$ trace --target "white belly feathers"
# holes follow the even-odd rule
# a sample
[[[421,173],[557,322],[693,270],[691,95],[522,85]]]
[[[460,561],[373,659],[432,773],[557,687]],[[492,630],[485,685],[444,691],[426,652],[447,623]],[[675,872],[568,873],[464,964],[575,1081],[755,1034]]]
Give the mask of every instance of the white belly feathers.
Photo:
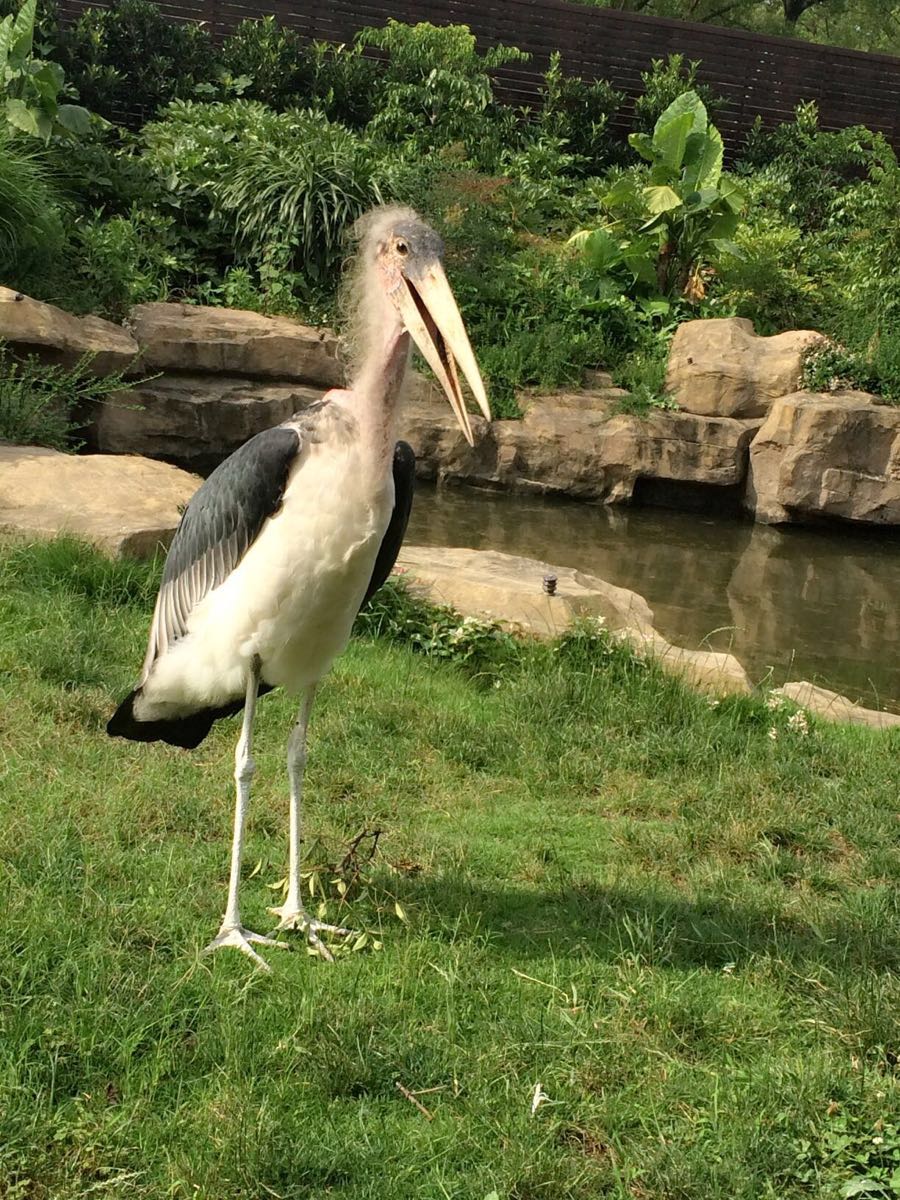
[[[281,509],[268,521],[235,570],[191,612],[186,634],[157,660],[144,684],[138,704],[140,720],[159,719],[222,704],[244,696],[248,664],[255,655],[262,664],[262,680],[296,693],[322,678],[337,655],[345,648],[393,509],[394,489],[390,465],[374,479],[371,465],[363,461],[356,439],[341,446],[312,444],[300,456],[289,479]]]

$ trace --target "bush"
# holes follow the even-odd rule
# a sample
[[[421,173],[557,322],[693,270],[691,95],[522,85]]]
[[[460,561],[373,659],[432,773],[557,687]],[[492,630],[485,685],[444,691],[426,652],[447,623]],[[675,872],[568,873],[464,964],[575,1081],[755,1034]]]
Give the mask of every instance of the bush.
[[[191,22],[177,23],[166,18],[152,0],[113,0],[110,9],[86,9],[72,29],[61,38],[61,51],[65,66],[85,105],[109,120],[137,130],[171,100],[192,96],[199,84],[215,82],[220,71],[210,37],[204,28]]]
[[[827,225],[837,195],[855,181],[866,177],[871,170],[894,160],[893,152],[883,137],[860,126],[850,127],[833,133],[819,129],[817,107],[813,101],[798,105],[793,121],[783,123],[773,130],[764,129],[758,116],[747,137],[736,171],[747,174],[768,168],[771,176],[783,181],[781,211],[805,230],[819,230]]]
[[[748,189],[748,209],[744,221],[734,234],[734,241],[740,253],[720,255],[710,295],[709,315],[734,315],[749,318],[760,334],[768,335],[792,328],[820,328],[828,324],[830,300],[821,281],[834,273],[833,254],[820,234],[807,234],[784,216],[783,207],[786,184],[767,169],[742,181]]]
[[[696,93],[706,108],[710,121],[714,122],[718,114],[726,106],[726,101],[715,96],[711,89],[697,80],[697,72],[701,65],[699,60],[689,62],[686,66],[682,55],[675,53],[664,59],[652,59],[650,69],[641,75],[644,91],[635,101],[633,119],[633,131],[651,133],[660,116],[682,93],[689,91]]]
[[[254,100],[211,104],[173,103],[163,119],[144,130],[147,157],[196,231],[197,250],[214,250],[222,263],[236,246],[238,256],[257,266],[275,256],[284,268],[302,272],[312,280],[321,280],[339,256],[344,230],[367,208],[382,201],[388,172],[360,137],[317,112],[294,110],[278,115]]]
[[[244,20],[222,46],[223,85],[240,90],[241,96],[261,101],[277,111],[310,105],[320,109],[329,117],[357,129],[363,128],[375,113],[375,96],[383,65],[363,57],[361,44],[349,47],[324,43],[307,43],[293,31],[278,25],[273,17]]]
[[[310,78],[306,60],[305,43],[297,33],[278,24],[273,16],[245,19],[222,44],[221,64],[227,80],[233,88],[239,84],[241,97],[260,101],[274,109],[281,110],[307,102],[310,95]]]
[[[79,408],[91,401],[105,401],[110,395],[134,385],[125,382],[120,374],[101,377],[92,373],[90,366],[91,355],[84,356],[73,368],[45,365],[32,355],[23,361],[14,359],[4,344],[0,341],[0,439],[19,444],[44,446],[60,450],[72,450],[78,447],[71,435],[78,425],[76,414]]]
[[[364,28],[357,36],[357,45],[377,48],[389,55],[375,97],[376,110],[366,130],[369,135],[392,145],[407,145],[417,153],[426,154],[458,142],[472,161],[491,170],[496,163],[505,140],[516,124],[515,115],[495,102],[490,71],[505,63],[526,60],[528,56],[515,48],[498,46],[479,56],[474,37],[465,25],[437,27],[425,22],[412,26],[392,20],[382,29]]]
[[[576,174],[595,175],[603,168],[622,160],[625,155],[621,140],[610,133],[609,124],[626,97],[603,79],[588,83],[576,76],[566,76],[562,70],[560,53],[554,52],[551,56],[549,68],[545,75],[538,122],[541,133],[565,140],[567,150],[576,156],[573,166]]]

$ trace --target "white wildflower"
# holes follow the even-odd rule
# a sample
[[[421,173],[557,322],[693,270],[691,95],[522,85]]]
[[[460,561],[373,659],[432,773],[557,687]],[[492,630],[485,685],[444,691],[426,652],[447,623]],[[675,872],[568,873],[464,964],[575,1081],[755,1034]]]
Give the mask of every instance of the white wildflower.
[[[770,692],[765,702],[766,708],[771,711],[779,711],[784,705],[784,698],[772,692]]]
[[[800,709],[787,720],[787,726],[791,731],[796,733],[801,736],[806,736],[809,732],[809,726],[806,712]]]
[[[768,736],[770,740],[775,741],[778,739],[778,732],[777,728],[773,726],[768,730]]]

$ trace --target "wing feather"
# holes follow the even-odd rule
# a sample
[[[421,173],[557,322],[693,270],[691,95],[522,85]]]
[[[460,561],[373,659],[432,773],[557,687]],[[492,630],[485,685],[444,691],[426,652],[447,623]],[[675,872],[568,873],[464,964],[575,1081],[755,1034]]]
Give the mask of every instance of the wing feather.
[[[153,618],[141,681],[142,686],[154,662],[185,634],[191,612],[211,592],[224,582],[256,539],[266,519],[279,509],[291,468],[305,441],[296,422],[265,430],[248,441],[218,467],[199,488],[185,510],[168,553]],[[315,405],[303,416],[308,417],[321,406]]]

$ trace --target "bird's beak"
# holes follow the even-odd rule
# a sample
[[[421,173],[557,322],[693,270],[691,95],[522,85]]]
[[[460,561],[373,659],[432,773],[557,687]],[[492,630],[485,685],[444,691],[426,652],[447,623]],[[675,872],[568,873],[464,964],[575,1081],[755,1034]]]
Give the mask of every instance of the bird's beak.
[[[485,418],[490,421],[491,415],[484,385],[459,310],[440,262],[435,262],[413,281],[403,276],[394,298],[407,329],[443,387],[463,433],[470,445],[474,444],[471,422],[464,402],[457,369],[458,363]]]

